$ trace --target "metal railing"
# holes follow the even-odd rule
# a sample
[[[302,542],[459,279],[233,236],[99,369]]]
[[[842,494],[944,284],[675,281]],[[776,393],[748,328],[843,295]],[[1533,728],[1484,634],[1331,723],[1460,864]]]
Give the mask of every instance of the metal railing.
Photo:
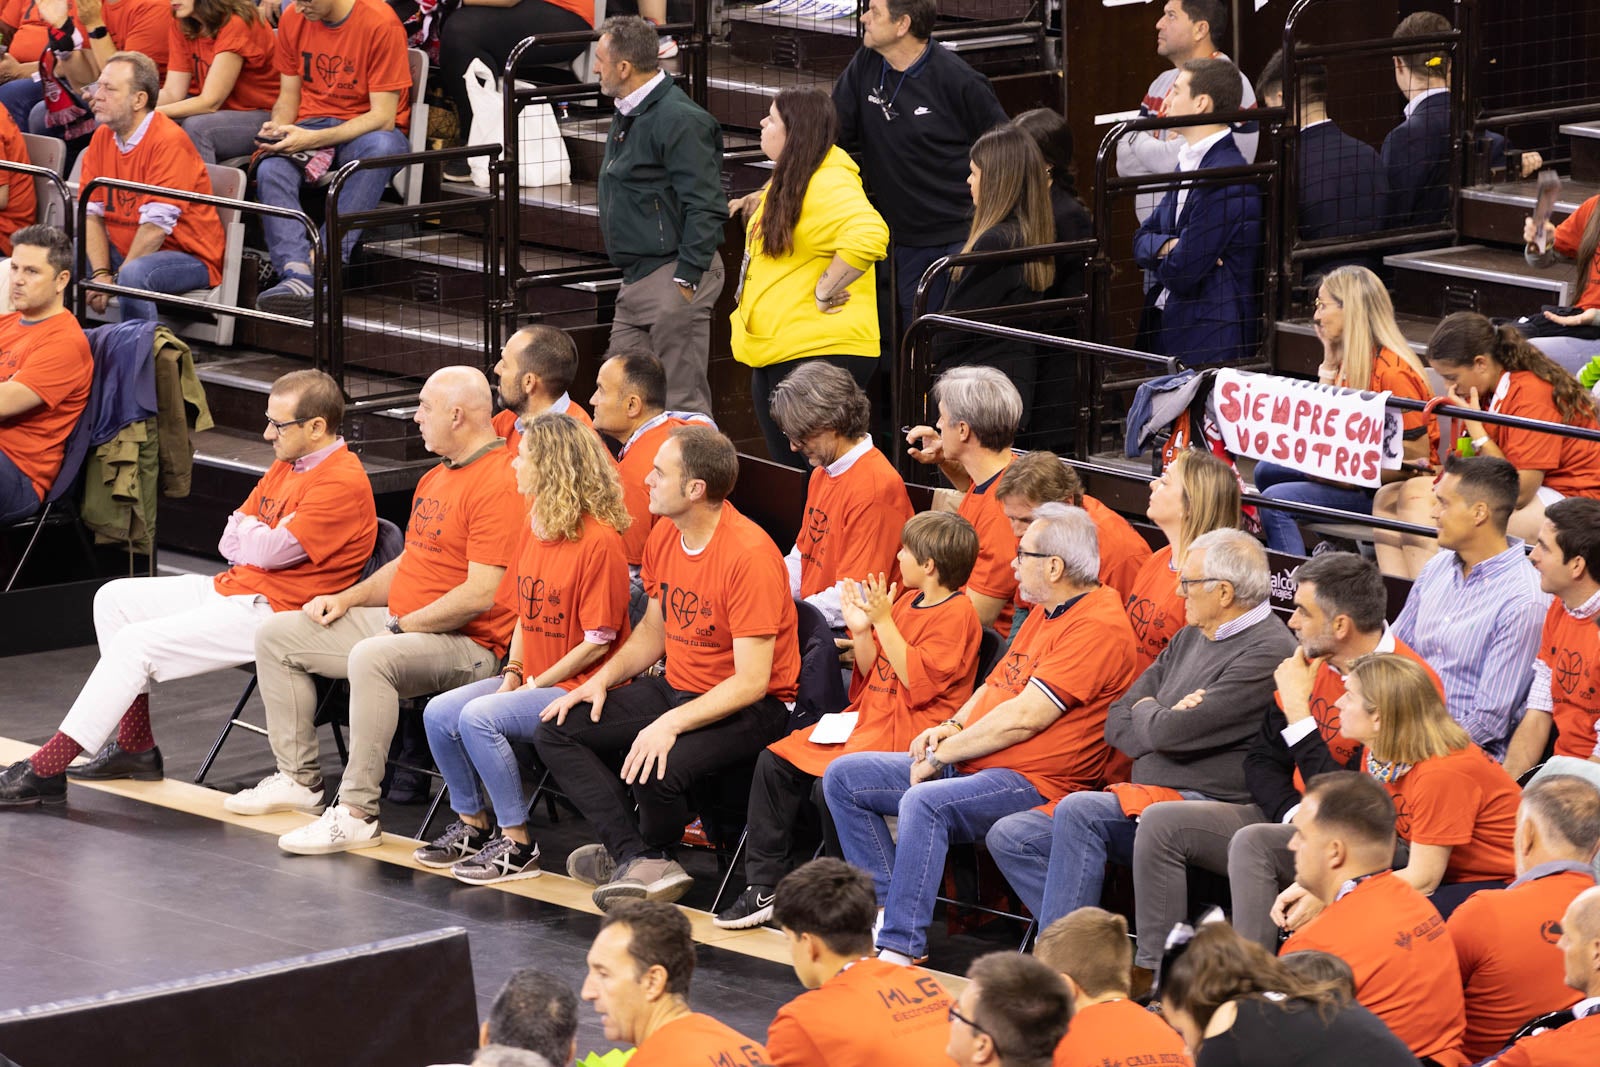
[[[50,184],[62,207],[62,216],[58,222],[59,226],[69,237],[73,236],[74,230],[73,204],[74,198],[69,186],[63,177],[53,170],[33,164],[0,159],[0,171],[8,171],[30,175],[37,180],[42,179]],[[50,224],[50,220],[39,218],[39,211],[42,206],[38,202],[36,186],[35,221]]]

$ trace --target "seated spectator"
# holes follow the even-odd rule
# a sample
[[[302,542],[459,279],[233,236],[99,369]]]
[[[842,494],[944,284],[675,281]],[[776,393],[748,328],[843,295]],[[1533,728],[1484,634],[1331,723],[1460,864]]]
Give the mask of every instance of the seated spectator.
[[[919,463],[936,464],[962,497],[957,512],[972,524],[979,537],[979,556],[965,591],[976,606],[981,623],[1009,636],[1012,630],[1013,600],[1019,584],[1014,569],[1018,539],[992,490],[1014,458],[1011,449],[1023,413],[1018,389],[1000,372],[990,367],[959,367],[943,373],[935,383],[931,394],[937,413],[936,427],[918,425],[907,432],[908,453]]]
[[[1507,890],[1475,893],[1449,916],[1449,928],[1458,953],[1467,1011],[1463,1054],[1476,1061],[1501,1049],[1524,1023],[1541,1015],[1570,1006],[1579,998],[1561,979],[1560,952],[1552,935],[1572,899],[1596,884],[1592,865],[1600,839],[1600,791],[1583,779],[1568,775],[1547,775],[1535,781],[1521,795],[1514,846],[1517,877]]]
[[[764,1047],[708,1015],[690,1011],[688,996],[695,965],[695,947],[689,920],[683,912],[661,901],[623,900],[600,919],[600,930],[587,954],[587,975],[581,991],[582,999],[593,1004],[603,1024],[605,1038],[612,1043],[635,1045],[628,1062],[634,1067],[660,1067],[688,1063],[710,1063],[731,1067],[762,1067],[767,1061]]]
[[[838,859],[824,858],[811,861],[784,877],[777,887],[774,920],[788,938],[794,970],[808,991],[781,1007],[769,1025],[766,1043],[769,1063],[777,1067],[883,1067],[890,1064],[934,1064],[942,1059],[948,1033],[946,1011],[954,1002],[932,973],[871,958],[876,907],[871,877]]]
[[[1600,1051],[1600,889],[1590,888],[1574,899],[1562,916],[1558,946],[1562,951],[1565,984],[1585,998],[1571,1006],[1572,1022],[1522,1039],[1491,1061],[1497,1067],[1546,1067],[1589,1064]]]
[[[83,239],[92,280],[109,279],[121,285],[174,295],[220,285],[225,237],[216,209],[212,205],[98,188],[90,191]],[[97,178],[119,179],[209,195],[214,192],[204,162],[176,122],[154,109],[160,80],[154,62],[140,53],[118,53],[104,64],[92,106],[100,123],[83,155],[80,189]],[[151,300],[120,295],[122,320],[157,319],[157,307]],[[105,312],[111,294],[90,292],[86,303],[95,312]]]
[[[566,983],[552,975],[531,966],[514,972],[497,993],[486,1018],[480,1025],[480,1047],[472,1058],[473,1067],[524,1067],[565,1067],[576,1058],[577,996]],[[510,1058],[508,1054],[520,1052],[533,1059]]]
[[[261,125],[269,119],[279,91],[273,29],[250,0],[175,0],[166,79],[158,97],[156,110],[180,123],[204,161],[211,164],[252,154]]]
[[[1050,1067],[1055,1049],[1067,1031],[1074,1012],[1072,995],[1063,978],[1039,960],[1011,952],[996,952],[977,958],[967,970],[968,983],[949,1010],[949,1034],[945,1054],[960,1067]]]
[[[288,810],[321,811],[321,819],[279,837],[279,847],[294,854],[319,854],[374,846],[383,842],[377,814],[380,790],[401,698],[429,694],[491,676],[499,664],[513,625],[511,611],[495,602],[495,592],[511,560],[519,530],[528,526],[527,503],[515,490],[510,457],[490,424],[491,401],[487,379],[473,367],[446,367],[431,375],[422,389],[416,417],[425,447],[445,461],[425,473],[414,494],[404,552],[366,579],[343,591],[311,597],[303,609],[264,620],[255,638],[257,674],[277,769],[258,785],[228,798],[223,806],[237,814],[256,815]],[[336,802],[324,811],[315,717],[314,674],[349,679],[349,756]]]
[[[1146,298],[1159,313],[1151,338],[1152,350],[1175,358],[1188,367],[1248,358],[1256,349],[1257,275],[1263,242],[1261,195],[1254,183],[1176,189],[1166,193],[1134,236],[1135,261],[1154,277],[1155,284]],[[1197,116],[1238,111],[1241,101],[1239,71],[1224,59],[1194,59],[1184,64],[1167,105],[1168,117]],[[1246,165],[1228,125],[1203,121],[1177,130],[1186,143],[1178,155],[1177,170],[1187,172]]]
[[[1463,898],[1481,889],[1500,888],[1515,875],[1512,845],[1520,790],[1500,765],[1484,755],[1459,724],[1450,718],[1426,667],[1398,654],[1373,653],[1354,661],[1345,679],[1345,693],[1336,704],[1342,736],[1367,748],[1366,772],[1384,784],[1393,797],[1397,813],[1396,834],[1409,845],[1408,863],[1395,874],[1426,895],[1446,919]]]
[[[857,753],[834,760],[824,775],[824,792],[846,860],[871,872],[885,918],[877,940],[880,956],[905,964],[922,956],[948,844],[976,841],[1001,819],[1101,783],[1109,756],[1105,738],[1105,711],[1134,678],[1134,638],[1114,592],[1099,585],[1094,526],[1083,511],[1056,504],[1044,504],[1018,546],[1015,568],[1025,601],[1034,605],[1005,656],[953,718],[916,736],[906,753]],[[897,816],[897,836],[890,835],[885,819]]]
[[[517,614],[504,672],[433,697],[422,716],[433,757],[443,777],[456,818],[437,839],[415,851],[414,858],[425,867],[446,868],[459,880],[479,885],[539,876],[538,848],[525,826],[528,807],[511,741],[531,742],[545,708],[598,671],[628,634],[628,586],[621,531],[629,524],[618,477],[602,444],[589,428],[567,415],[546,412],[527,424],[516,466],[517,487],[531,507],[531,526],[525,524],[499,597]]]
[[[800,670],[795,610],[778,550],[764,531],[726,501],[739,473],[733,442],[707,426],[684,426],[674,431],[657,453],[649,479],[651,512],[670,520],[651,532],[641,573],[651,599],[642,620],[618,652],[580,685],[546,707],[534,743],[540,759],[602,840],[575,850],[567,859],[568,875],[593,887],[595,905],[605,911],[628,897],[672,902],[682,896],[694,882],[672,856],[690,817],[688,790],[698,780],[754,758],[785,732]],[[665,674],[646,673],[665,656]]]
[[[1556,424],[1595,429],[1596,401],[1572,375],[1529,344],[1513,326],[1498,326],[1475,312],[1458,312],[1443,319],[1428,345],[1428,363],[1448,383],[1451,404]],[[1502,458],[1515,466],[1519,483],[1508,528],[1512,537],[1531,542],[1536,538],[1545,507],[1568,496],[1600,497],[1600,443],[1467,419],[1459,422],[1474,454]],[[1393,504],[1392,516],[1426,525],[1431,517],[1425,487],[1407,484]],[[1427,538],[1402,537],[1406,567],[1396,573],[1417,573],[1435,549]]]
[[[748,807],[744,894],[714,919],[720,928],[739,929],[761,925],[772,915],[774,887],[793,866],[792,856],[800,851],[797,830],[807,802],[820,797],[819,780],[834,759],[855,752],[901,753],[925,730],[951,718],[967,702],[976,675],[981,632],[971,601],[958,592],[979,551],[976,534],[963,518],[943,512],[922,512],[906,522],[897,559],[899,598],[883,573],[868,576],[865,582],[844,581],[843,608],[854,654],[850,705],[844,710],[859,716],[846,742],[833,744],[812,742],[808,732],[794,731],[764,750],[757,759]]]
[[[105,64],[118,52],[139,52],[149,57],[162,72],[168,60],[169,4],[161,0],[27,0],[9,5],[6,14],[18,16],[18,28],[41,31],[11,45],[0,59],[0,101],[20,129],[74,139],[92,130],[93,120],[79,93],[98,80]],[[54,81],[66,91],[56,105],[45,108],[45,81]]]
[[[1016,535],[1020,537],[1032,520],[1034,508],[1043,503],[1061,503],[1085,509],[1096,526],[1100,557],[1099,581],[1124,598],[1131,594],[1138,573],[1151,556],[1149,544],[1124,518],[1085,492],[1077,472],[1052,452],[1033,451],[1019,457],[1007,468],[994,492]]]
[[[1133,866],[1140,940],[1134,962],[1152,972],[1160,961],[1165,933],[1188,915],[1187,886],[1182,853],[1141,840],[1162,802],[1222,801],[1241,809],[1228,829],[1260,818],[1249,799],[1243,771],[1243,754],[1273,696],[1273,671],[1294,648],[1293,638],[1270,606],[1270,569],[1260,544],[1242,531],[1217,530],[1200,538],[1190,547],[1178,580],[1189,620],[1147,670],[1109,707],[1104,740],[1133,759],[1131,783],[1068,794],[1052,811],[1027,811],[998,821],[986,837],[989,850],[1009,883],[1044,927],[1078,908],[1100,904],[1106,862]]]
[[[1077,189],[1073,134],[1070,126],[1059,111],[1049,108],[1037,108],[1018,114],[1011,123],[1033,139],[1043,158],[1054,226],[1054,240],[1058,242],[1075,241],[1093,236],[1093,220]],[[1063,298],[1085,295],[1084,257],[1080,255],[1057,257],[1055,275],[1047,296]],[[1085,332],[1081,325],[1074,323],[1070,335],[1074,336]]]
[[[1188,1063],[1183,1040],[1164,1019],[1130,999],[1130,974],[1133,956],[1126,918],[1096,907],[1083,907],[1056,920],[1039,934],[1032,955],[1062,975],[1071,992],[1075,1008],[1071,1025],[1054,1053],[1053,1067],[1102,1067],[1107,1063],[1178,1065]]]
[[[659,448],[678,427],[695,424],[716,428],[709,417],[698,412],[666,411],[666,375],[661,363],[649,350],[637,349],[610,355],[600,367],[591,404],[596,431],[620,444],[617,465],[631,522],[624,534],[624,549],[630,573],[630,621],[636,626],[648,602],[639,574],[648,537],[659,518],[650,511],[646,481]]]
[[[66,441],[86,405],[93,373],[89,344],[75,317],[64,307],[64,293],[70,283],[73,254],[69,237],[54,227],[33,225],[13,233],[10,295],[13,312],[0,318],[0,523],[13,522],[38,512],[63,462]]]
[[[543,324],[521,328],[508,339],[493,370],[497,381],[497,397],[500,408],[493,420],[494,431],[506,440],[506,449],[516,455],[524,425],[544,413],[565,414],[586,427],[593,427],[591,416],[569,395],[568,390],[577,371],[578,357],[575,344],[564,331]]]
[[[346,587],[357,581],[373,550],[377,527],[372,489],[360,462],[337,434],[345,403],[336,381],[322,372],[302,369],[278,378],[267,397],[265,438],[273,445],[274,461],[241,506],[228,519],[217,551],[231,566],[215,577],[188,575],[120,579],[101,586],[95,594],[94,620],[101,656],[55,735],[30,757],[12,766],[0,780],[0,805],[64,800],[68,777],[91,780],[126,778],[161,779],[164,765],[149,724],[150,683],[188,677],[253,661],[257,627],[276,612],[295,613],[320,589]],[[88,764],[67,770],[71,761],[84,751],[94,756]]]
[[[1426,401],[1434,397],[1424,369],[1396,323],[1392,303],[1383,282],[1366,267],[1347,265],[1334,269],[1320,283],[1313,317],[1316,333],[1323,346],[1323,360],[1318,369],[1319,383],[1350,389],[1389,392],[1398,397]],[[1256,463],[1253,479],[1259,492],[1269,499],[1324,506],[1362,514],[1373,512],[1374,491],[1363,487],[1341,485],[1310,477],[1297,470],[1264,460]],[[1439,465],[1437,421],[1421,412],[1407,411],[1402,414],[1405,468],[1382,471],[1388,482],[1403,481]],[[1257,510],[1269,549],[1299,556],[1307,547],[1295,514],[1266,506]]]
[[[1241,1067],[1268,1062],[1285,1067],[1328,1067],[1351,1063],[1383,1067],[1407,1067],[1417,1062],[1403,1042],[1377,1017],[1349,994],[1342,979],[1310,978],[1290,964],[1290,959],[1319,954],[1301,951],[1279,960],[1243,938],[1223,922],[1205,924],[1175,951],[1161,974],[1162,1014],[1179,1032],[1200,1067]]]
[[[998,252],[1052,243],[1056,238],[1045,162],[1032,136],[1010,125],[1001,125],[980,136],[971,148],[968,183],[974,210],[970,229],[961,253]],[[1049,258],[963,265],[951,269],[948,293],[940,310],[948,314],[1009,307],[1042,300],[1055,283],[1055,259]],[[990,366],[1004,373],[1016,386],[1022,399],[1024,422],[1033,408],[1039,356],[1032,347],[982,335],[948,332],[935,341],[933,359],[936,369],[965,365]]]
[[[1218,840],[1184,832],[1188,827],[1167,821],[1176,847],[1187,847],[1190,862],[1229,878],[1232,897],[1232,924],[1240,934],[1270,949],[1277,946],[1278,929],[1269,917],[1272,900],[1293,881],[1292,855],[1288,850],[1292,818],[1301,801],[1306,781],[1331,770],[1364,770],[1364,749],[1339,733],[1340,721],[1335,705],[1345,692],[1345,675],[1354,661],[1370,653],[1397,653],[1423,665],[1443,699],[1443,684],[1409,646],[1397,638],[1384,620],[1388,593],[1382,576],[1375,565],[1351,553],[1323,553],[1295,570],[1294,610],[1288,623],[1300,646],[1276,671],[1277,697],[1244,759],[1245,780],[1263,821],[1244,826]],[[1207,815],[1225,816],[1227,811],[1193,803],[1182,808],[1203,831]],[[1306,916],[1296,915],[1291,925],[1298,926]],[[1220,845],[1222,867],[1215,862]]]
[[[835,630],[844,629],[839,583],[890,572],[901,543],[901,529],[914,513],[902,477],[873,442],[870,434],[871,402],[861,387],[844,369],[819,361],[811,361],[791,372],[777,387],[771,397],[772,417],[793,452],[804,457],[811,469],[801,527],[795,543],[786,558],[792,596],[815,605]]]
[[[1440,550],[1421,570],[1394,625],[1395,635],[1418,653],[1444,680],[1447,709],[1491,759],[1503,759],[1517,714],[1525,708],[1547,603],[1537,572],[1526,558],[1523,541],[1505,536],[1518,488],[1516,472],[1505,459],[1482,457],[1464,459],[1451,454],[1434,489]]]
[[[1158,549],[1142,565],[1124,602],[1138,642],[1138,671],[1146,670],[1185,623],[1185,603],[1179,592],[1177,573],[1182,568],[1189,546],[1201,536],[1214,530],[1238,528],[1241,520],[1241,496],[1237,474],[1228,465],[1206,451],[1188,449],[1179,453],[1160,475],[1151,481],[1147,517],[1164,535],[1168,544]]]
[[[35,178],[31,175],[15,171],[7,171],[0,175],[0,256],[9,257],[12,251],[12,236],[16,231],[31,225],[35,222],[36,204]],[[0,157],[9,162],[27,164],[31,163],[26,145],[16,125],[0,107]]]
[[[878,366],[880,347],[874,267],[887,253],[888,227],[866,197],[857,164],[835,144],[838,118],[831,97],[822,89],[795,87],[779,91],[761,123],[761,149],[774,164],[770,182],[729,208],[746,219],[745,268],[731,321],[733,358],[751,368],[750,389],[756,417],[773,461],[803,467],[804,461],[770,409],[774,391],[794,370],[820,361],[842,369],[863,389]]]
[[[401,154],[411,150],[408,135],[412,84],[405,33],[394,10],[380,0],[306,0],[285,8],[278,26],[276,62],[280,80],[277,100],[256,138],[269,154],[257,165],[257,195],[261,203],[298,210],[303,185],[354,160]],[[307,319],[314,304],[310,241],[299,220],[263,216],[262,225],[273,268],[281,280],[258,296],[257,307],[272,313]],[[397,168],[379,167],[358,171],[342,187],[338,208],[342,214],[358,214],[376,207]],[[302,77],[303,55],[341,56],[346,74],[331,86],[320,77]],[[328,249],[332,264],[347,262],[361,231],[346,232],[336,256]]]
[[[1516,780],[1545,760],[1545,752],[1582,759],[1594,756],[1600,717],[1600,634],[1596,627],[1596,615],[1600,613],[1600,501],[1568,498],[1548,507],[1530,558],[1540,575],[1541,590],[1552,597],[1541,632],[1525,713],[1508,746],[1504,767]]]
[[[1443,1065],[1463,1065],[1464,1006],[1453,940],[1443,920],[1428,899],[1389,869],[1395,849],[1395,809],[1389,793],[1369,775],[1340,771],[1313,778],[1294,820],[1295,883],[1274,908],[1280,922],[1288,894],[1307,893],[1325,905],[1320,914],[1294,932],[1281,949],[1280,956],[1306,950],[1326,951],[1345,960],[1354,971],[1358,1002],[1379,1018],[1416,1056]],[[1172,995],[1164,979],[1163,998]]]
[[[1570,359],[1584,360],[1598,348],[1595,342],[1600,341],[1600,258],[1595,254],[1600,242],[1600,195],[1588,198],[1559,225],[1546,221],[1541,248],[1531,217],[1526,219],[1524,228],[1525,258],[1531,267],[1550,268],[1558,257],[1573,262],[1575,274],[1572,291],[1577,294],[1573,308],[1544,311],[1518,319],[1515,326],[1534,345],[1557,361],[1570,366]]]

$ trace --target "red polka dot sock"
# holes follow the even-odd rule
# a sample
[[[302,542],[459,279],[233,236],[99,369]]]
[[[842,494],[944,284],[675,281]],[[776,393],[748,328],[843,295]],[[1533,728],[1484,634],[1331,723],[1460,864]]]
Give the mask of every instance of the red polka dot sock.
[[[117,739],[117,743],[122,750],[129,753],[141,753],[149,750],[155,746],[149,718],[149,698],[147,692],[136,697],[120,721]]]
[[[33,772],[40,777],[52,777],[63,774],[68,765],[83,751],[80,745],[65,734],[58,732],[29,758]]]

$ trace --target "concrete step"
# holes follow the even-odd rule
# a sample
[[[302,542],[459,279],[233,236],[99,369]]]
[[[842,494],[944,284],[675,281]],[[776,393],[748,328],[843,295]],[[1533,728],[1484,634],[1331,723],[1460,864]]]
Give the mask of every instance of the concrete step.
[[[757,129],[777,93],[788,87],[809,87],[831,92],[835,76],[827,73],[749,61],[725,46],[713,47],[708,80],[708,110],[726,127],[740,127],[752,130]]]
[[[463,315],[482,315],[485,278],[483,240],[475,234],[451,232],[367,243],[364,250],[373,261],[369,271],[388,295],[429,304],[440,302]],[[557,281],[521,291],[518,310],[542,316],[550,325],[570,328],[594,324],[603,313],[608,316],[614,290],[621,280],[602,279],[561,284]],[[558,276],[563,272],[611,268],[605,257],[521,244],[518,251],[521,269],[529,274]]]
[[[1531,215],[1537,201],[1537,180],[1530,180],[1473,187],[1462,190],[1463,216],[1462,239],[1521,246],[1524,220]],[[1565,178],[1551,220],[1559,223],[1578,208],[1584,201],[1600,193],[1600,178],[1583,180]]]
[[[1277,373],[1314,378],[1322,359],[1322,344],[1315,334],[1313,323],[1308,319],[1283,320],[1276,324],[1276,348],[1275,361]],[[1439,321],[1438,317],[1400,313],[1395,318],[1412,349],[1425,360],[1428,342]]]
[[[1600,119],[1562,125],[1558,131],[1570,139],[1573,179],[1600,184]]]
[[[1555,267],[1544,271],[1527,265],[1521,251],[1472,244],[1385,256],[1384,264],[1394,271],[1393,295],[1396,311],[1439,318],[1456,311],[1471,310],[1493,317],[1513,318],[1538,311],[1542,305],[1568,305],[1573,297],[1570,269]]]

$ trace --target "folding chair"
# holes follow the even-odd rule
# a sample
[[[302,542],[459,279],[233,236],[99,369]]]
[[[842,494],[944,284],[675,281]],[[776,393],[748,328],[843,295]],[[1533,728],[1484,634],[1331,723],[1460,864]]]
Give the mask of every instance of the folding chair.
[[[429,72],[427,54],[420,49],[408,49],[408,60],[412,79],[411,94],[411,111],[409,125],[410,152],[416,153],[425,151],[427,146],[428,108],[425,98]],[[392,183],[404,203],[410,207],[420,203],[422,195],[422,164],[415,164],[397,171]]]
[[[69,522],[73,524],[86,557],[93,560],[93,548],[75,514],[67,513],[64,517],[58,505],[77,482],[89,450],[92,406],[87,405],[66,439],[62,464],[38,511],[32,516],[10,524],[7,529],[17,530],[31,527],[31,534],[5,584],[4,591],[9,592],[14,588],[45,526]]]
[[[35,219],[37,223],[51,225],[71,233],[72,213],[59,184],[42,177],[35,177],[36,208]],[[46,168],[61,177],[65,161],[66,146],[63,140],[53,137],[23,133],[23,139],[29,154],[29,161],[34,165]]]

